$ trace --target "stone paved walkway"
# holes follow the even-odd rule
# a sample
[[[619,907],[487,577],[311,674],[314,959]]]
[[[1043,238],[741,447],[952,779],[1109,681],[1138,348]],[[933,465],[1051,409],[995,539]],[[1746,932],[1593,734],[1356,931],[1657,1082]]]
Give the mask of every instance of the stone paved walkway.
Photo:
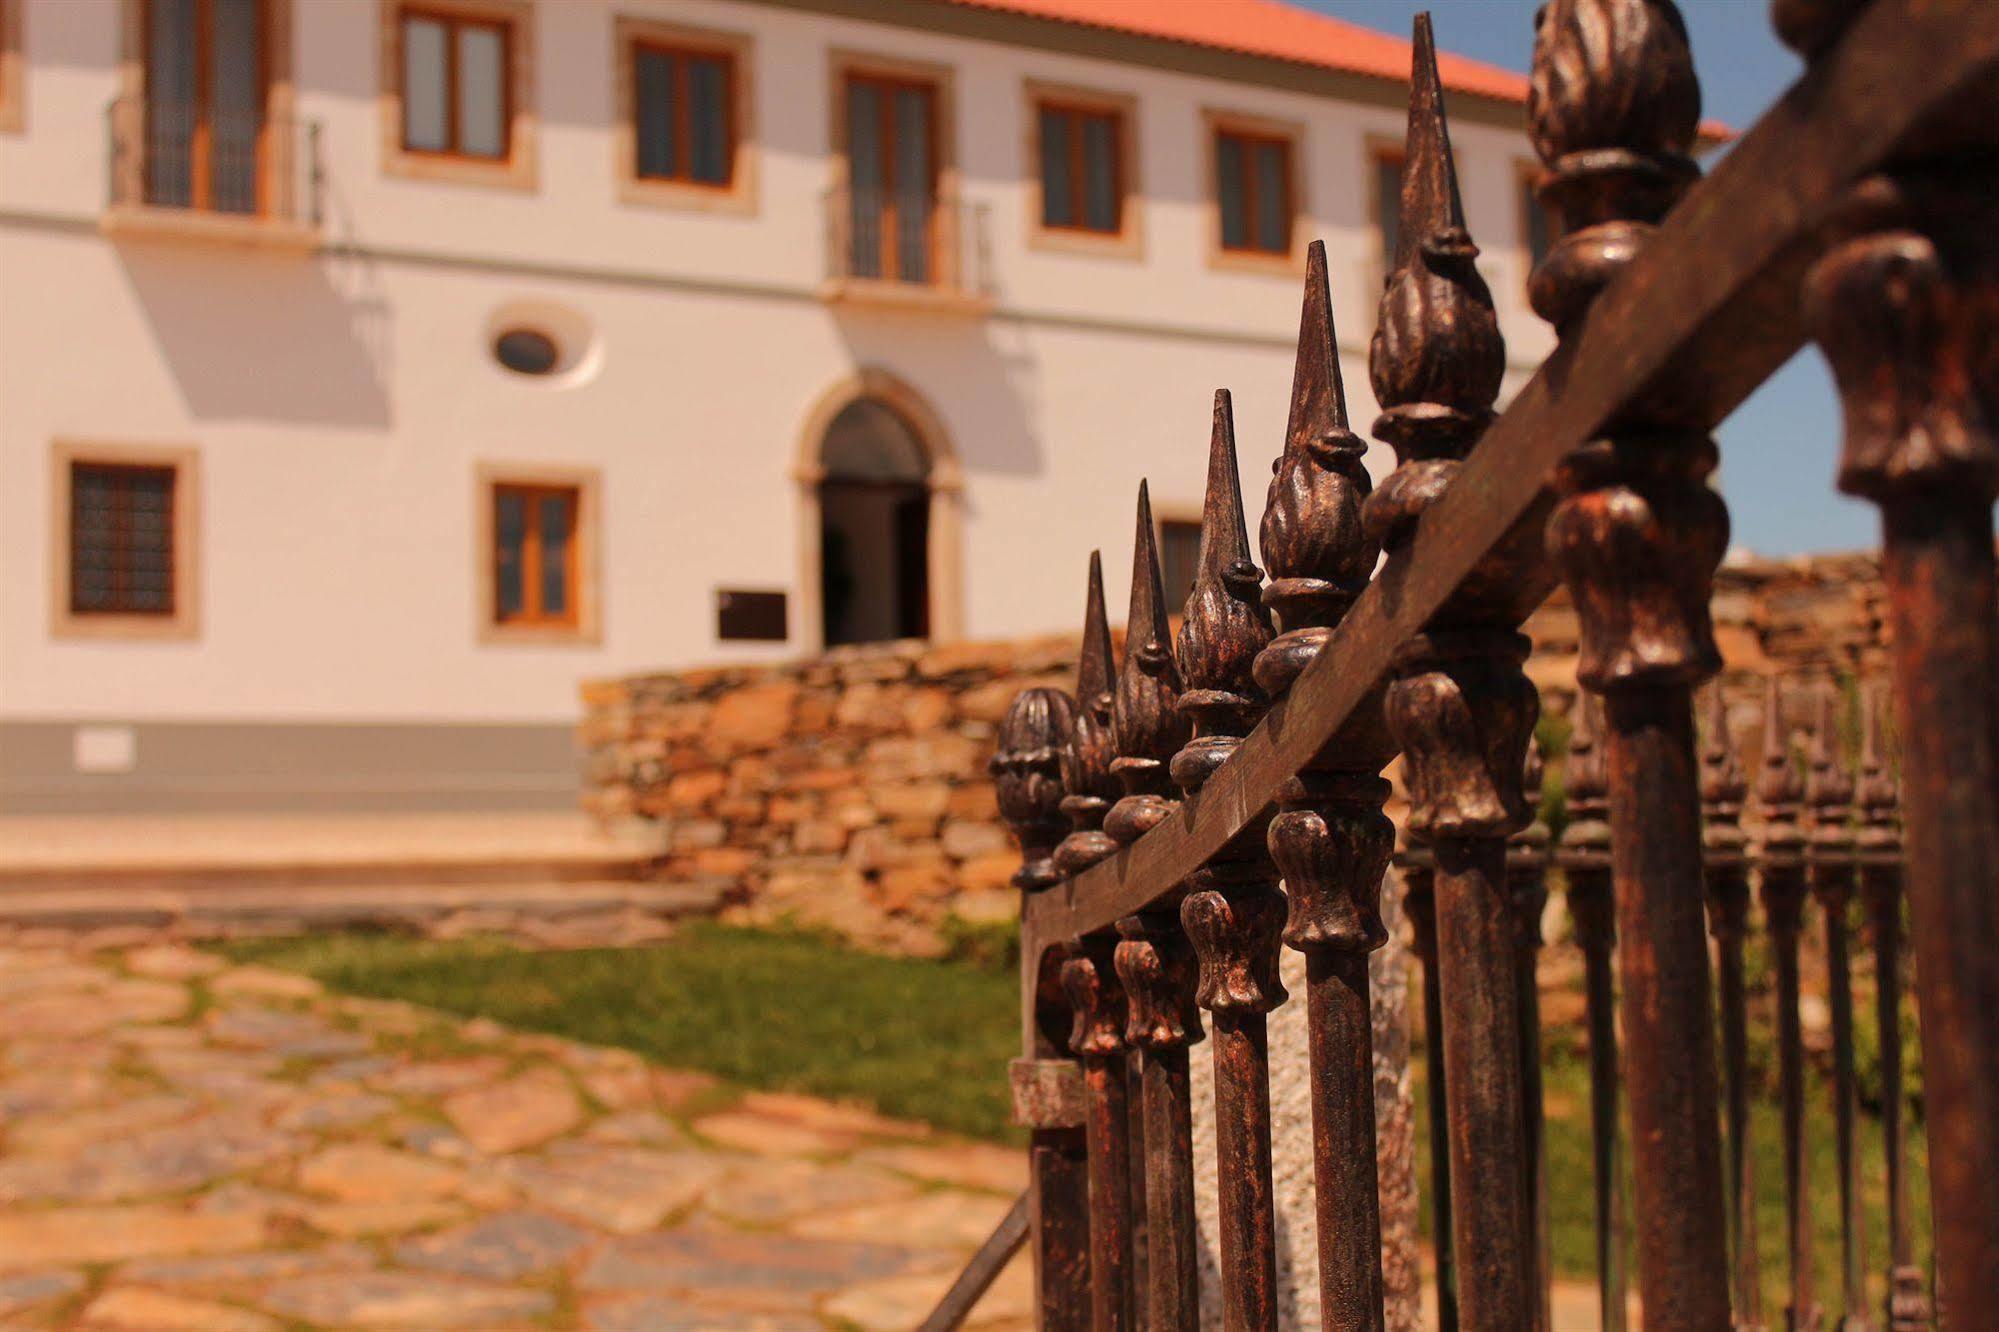
[[[300,1332],[304,1329],[592,1329],[615,1332],[910,1328],[1024,1184],[1024,1156],[803,1097],[728,1093],[702,1075],[651,1068],[634,1056],[396,1004],[331,996],[306,977],[226,962],[174,944],[80,951],[14,943],[0,954],[0,1332]],[[990,1329],[1028,1327],[1028,1264],[1015,1262],[969,1324]]]

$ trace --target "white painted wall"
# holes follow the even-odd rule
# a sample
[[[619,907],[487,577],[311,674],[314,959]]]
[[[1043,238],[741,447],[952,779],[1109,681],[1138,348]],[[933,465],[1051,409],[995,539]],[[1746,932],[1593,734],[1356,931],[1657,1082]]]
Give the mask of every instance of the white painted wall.
[[[810,404],[858,366],[881,366],[920,390],[945,422],[965,467],[964,628],[974,638],[1045,632],[1077,621],[1087,547],[1104,546],[1113,602],[1122,607],[1136,480],[1147,474],[1162,513],[1197,510],[1212,389],[1231,387],[1253,511],[1282,432],[1300,283],[1206,266],[1203,105],[1309,122],[1303,155],[1308,233],[1327,239],[1356,425],[1372,420],[1363,353],[1375,301],[1366,140],[1400,135],[1400,117],[1377,108],[728,0],[542,0],[536,11],[539,188],[530,193],[391,177],[382,171],[376,0],[294,0],[293,63],[300,115],[322,121],[331,203],[326,248],[308,257],[181,241],[107,239],[97,231],[107,176],[104,109],[117,93],[117,0],[26,0],[27,122],[0,141],[0,719],[559,721],[572,717],[582,676],[797,652],[793,646],[715,642],[716,587],[786,587],[799,608],[797,448]],[[944,63],[956,71],[957,139],[965,199],[988,206],[999,308],[986,316],[830,309],[815,294],[824,267],[820,197],[829,183],[829,51],[835,47]],[[51,443],[56,439],[195,446],[201,451],[201,634],[186,643],[52,639]],[[613,10],[752,34],[761,202],[752,216],[618,203],[610,138]],[[479,641],[475,466],[504,462],[593,467],[602,471],[602,641],[557,647]],[[1141,261],[1051,253],[1026,247],[1025,77],[1136,96],[1146,250]],[[1525,308],[1514,175],[1524,136],[1469,123],[1455,131],[1465,197],[1518,364],[1538,360],[1547,337]],[[564,387],[507,376],[487,357],[488,321],[503,305],[547,301],[583,316],[602,350],[597,370]]]

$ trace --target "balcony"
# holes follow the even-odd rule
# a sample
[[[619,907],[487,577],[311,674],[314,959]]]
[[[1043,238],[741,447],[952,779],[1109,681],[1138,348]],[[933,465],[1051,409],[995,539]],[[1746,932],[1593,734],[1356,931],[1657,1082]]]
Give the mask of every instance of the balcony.
[[[259,111],[230,112],[143,98],[120,98],[107,107],[110,170],[109,203],[101,223],[105,234],[216,241],[301,250],[316,249],[322,237],[323,174],[318,122],[270,117]]]
[[[824,197],[827,271],[820,293],[829,303],[983,314],[994,304],[986,205],[842,186],[828,191]]]

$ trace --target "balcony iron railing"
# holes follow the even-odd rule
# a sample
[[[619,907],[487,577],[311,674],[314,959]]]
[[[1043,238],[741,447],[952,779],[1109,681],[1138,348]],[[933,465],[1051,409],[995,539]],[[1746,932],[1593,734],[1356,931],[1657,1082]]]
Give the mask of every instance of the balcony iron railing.
[[[829,293],[835,297],[870,295],[930,295],[978,302],[992,296],[991,263],[986,206],[917,193],[844,186],[829,189],[823,197],[826,244],[826,276]]]
[[[113,210],[177,210],[317,229],[322,221],[324,182],[318,122],[249,111],[213,111],[190,103],[127,97],[114,100],[107,109],[110,166],[109,197]]]

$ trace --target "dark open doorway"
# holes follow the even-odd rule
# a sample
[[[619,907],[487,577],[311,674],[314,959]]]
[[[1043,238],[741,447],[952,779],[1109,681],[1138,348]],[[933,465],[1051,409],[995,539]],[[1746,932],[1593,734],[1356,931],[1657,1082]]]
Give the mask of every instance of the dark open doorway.
[[[820,487],[822,605],[824,609],[824,641],[827,646],[929,636],[929,465],[916,433],[895,411],[876,399],[861,397],[842,409],[828,428],[820,451],[825,475]]]

